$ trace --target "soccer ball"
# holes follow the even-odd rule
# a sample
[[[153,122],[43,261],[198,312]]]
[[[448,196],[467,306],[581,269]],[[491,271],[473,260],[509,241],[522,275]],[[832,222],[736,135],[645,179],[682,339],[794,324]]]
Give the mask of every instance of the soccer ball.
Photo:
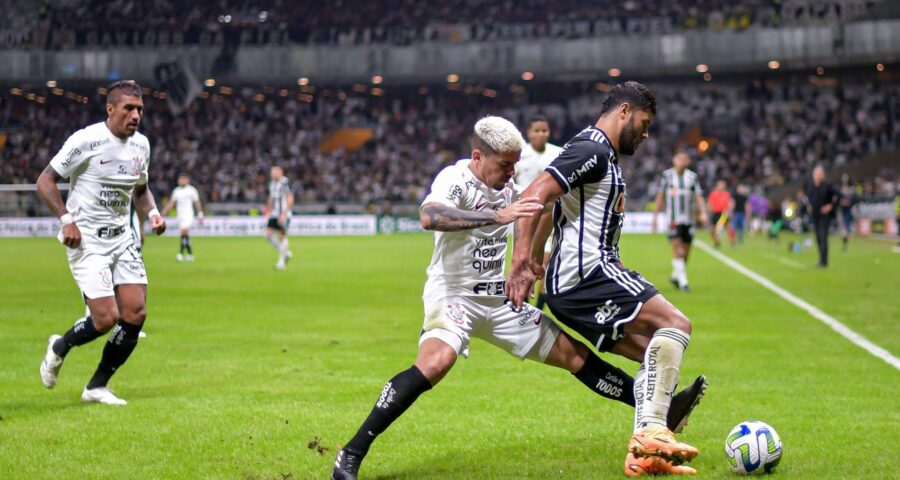
[[[733,472],[741,474],[759,474],[772,472],[781,460],[783,449],[782,443],[774,428],[764,422],[756,421],[747,421],[741,423],[732,429],[725,441],[725,453]]]

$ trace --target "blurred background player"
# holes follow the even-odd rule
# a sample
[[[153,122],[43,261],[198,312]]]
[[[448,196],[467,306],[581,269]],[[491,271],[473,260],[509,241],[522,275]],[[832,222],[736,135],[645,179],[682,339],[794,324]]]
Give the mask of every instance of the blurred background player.
[[[122,81],[109,86],[106,106],[107,120],[91,125],[72,134],[38,179],[37,186],[40,197],[60,220],[59,240],[66,246],[70,270],[82,293],[91,315],[71,328],[63,336],[51,335],[39,370],[45,388],[54,388],[64,359],[72,347],[83,345],[114,329],[105,346],[97,369],[82,392],[81,401],[124,406],[126,401],[113,394],[106,385],[135,349],[146,315],[147,276],[133,236],[131,203],[133,199],[137,210],[149,212],[152,228],[158,234],[165,232],[165,223],[147,186],[150,148],[148,139],[137,131],[143,114],[141,88],[134,81]],[[56,183],[63,178],[70,178],[71,190],[65,205]]]
[[[669,280],[680,290],[689,291],[688,280],[686,273],[686,263],[689,257],[693,238],[696,209],[700,210],[700,223],[705,224],[708,220],[702,191],[697,174],[688,168],[691,158],[683,151],[673,157],[673,167],[663,172],[657,193],[651,227],[653,234],[657,229],[657,216],[665,201],[666,222],[669,240],[672,246],[673,256],[672,264],[673,270]]]
[[[192,227],[196,211],[196,217],[202,224],[203,216],[202,207],[199,194],[196,188],[190,184],[189,175],[183,174],[178,177],[178,185],[173,191],[171,197],[163,209],[162,214],[165,217],[174,205],[176,209],[178,227],[181,235],[180,250],[176,257],[177,261],[193,261],[192,246],[190,236],[190,228]]]
[[[266,230],[266,237],[269,242],[280,254],[275,269],[284,270],[288,261],[292,258],[292,253],[288,248],[289,244],[287,231],[292,213],[291,213],[294,203],[294,197],[288,180],[284,175],[283,169],[278,166],[273,166],[270,171],[269,194],[267,204],[269,215]]]
[[[854,220],[852,210],[853,207],[858,200],[855,187],[849,175],[845,173],[841,178],[840,197],[838,205],[839,211],[840,226],[842,237],[842,248],[844,252],[848,249],[849,235],[853,233],[854,227]]]
[[[807,184],[806,195],[809,206],[811,220],[814,228],[819,256],[818,268],[826,268],[828,264],[828,237],[831,224],[840,195],[833,185],[827,181],[824,167],[820,165],[814,168],[811,181]]]
[[[522,150],[520,161],[516,164],[515,183],[523,190],[560,154],[562,148],[549,142],[551,131],[548,119],[542,116],[534,116],[529,120],[526,132],[528,143]],[[539,310],[544,308],[545,302],[542,281],[536,287],[538,293],[536,306]],[[552,249],[552,237],[549,237],[545,245],[544,260],[545,269]]]
[[[732,201],[729,208],[729,215],[731,219],[732,232],[736,239],[736,243],[743,243],[744,239],[744,234],[747,223],[752,217],[752,212],[748,197],[748,189],[746,185],[739,182],[732,197]]]
[[[711,220],[710,229],[711,237],[715,247],[719,248],[721,244],[720,237],[721,231],[727,227],[728,221],[727,211],[731,205],[731,195],[727,188],[726,180],[719,180],[715,182],[715,187],[708,197],[708,207],[711,214]]]

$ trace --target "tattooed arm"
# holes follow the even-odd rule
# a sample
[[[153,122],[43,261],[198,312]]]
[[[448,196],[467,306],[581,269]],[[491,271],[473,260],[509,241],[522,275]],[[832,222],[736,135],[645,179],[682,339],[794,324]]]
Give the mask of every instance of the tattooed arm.
[[[542,210],[543,206],[536,202],[536,198],[528,197],[519,200],[498,211],[480,212],[459,209],[436,202],[427,203],[420,208],[420,216],[424,230],[430,230],[448,232],[466,230],[492,225],[503,225],[511,223],[519,218],[531,216]]]

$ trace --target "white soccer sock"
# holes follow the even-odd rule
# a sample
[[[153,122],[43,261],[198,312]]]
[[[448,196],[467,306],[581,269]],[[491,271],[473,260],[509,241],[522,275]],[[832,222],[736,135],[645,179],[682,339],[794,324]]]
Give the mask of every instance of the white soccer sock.
[[[635,375],[633,389],[635,401],[634,427],[634,431],[639,430],[639,422],[643,411],[644,387],[646,380],[646,369],[643,363]]]
[[[287,256],[289,241],[288,242],[288,237],[285,236],[281,241],[279,247],[279,251],[281,260],[283,261]]]
[[[644,364],[646,371],[646,380],[643,386],[643,394],[640,403],[636,392],[635,398],[638,405],[640,417],[636,423],[636,429],[643,428],[651,425],[665,428],[668,411],[675,388],[678,382],[679,370],[683,355],[690,339],[690,335],[676,328],[663,328],[656,331],[648,345],[645,355]],[[634,387],[637,388],[637,380]]]
[[[672,261],[674,272],[673,276],[678,282],[681,287],[687,286],[688,282],[686,272],[686,266],[685,259],[673,259]]]
[[[267,235],[266,237],[269,242],[276,250],[280,250],[280,244],[277,238],[273,235]]]

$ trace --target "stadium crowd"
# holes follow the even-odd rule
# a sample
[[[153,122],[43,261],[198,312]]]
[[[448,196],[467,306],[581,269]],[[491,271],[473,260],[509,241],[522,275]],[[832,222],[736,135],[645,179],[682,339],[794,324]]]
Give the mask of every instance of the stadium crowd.
[[[606,35],[667,33],[680,29],[732,30],[800,23],[848,21],[863,16],[876,0],[795,0],[788,2],[773,0],[676,0],[629,1],[597,0],[587,1],[565,0],[550,2],[535,0],[448,0],[439,3],[399,0],[377,2],[362,0],[337,0],[323,10],[318,2],[286,2],[275,0],[196,2],[121,0],[113,2],[94,0],[55,2],[25,0],[32,15],[22,17],[7,29],[7,38],[0,40],[13,46],[59,49],[96,45],[212,44],[231,41],[244,44],[298,43],[305,44],[360,44],[387,43],[404,45],[426,41],[462,42],[505,39],[516,40],[539,38],[588,38]]]
[[[501,114],[525,128],[528,118],[538,114],[549,118],[553,129],[552,141],[560,144],[594,121],[604,93],[595,88],[570,95],[563,102],[541,101],[541,87],[530,93],[531,102],[510,93],[488,98],[480,88],[452,90],[434,86],[430,89],[392,89],[377,96],[351,90],[321,89],[313,95],[267,89],[267,95],[248,88],[226,95],[205,93],[183,115],[172,116],[164,101],[147,94],[147,109],[141,129],[152,141],[152,188],[164,196],[173,187],[178,173],[187,172],[207,199],[214,201],[264,202],[268,166],[283,165],[300,202],[419,202],[439,168],[469,153],[466,139],[475,120],[488,113]],[[802,181],[816,162],[834,168],[881,150],[895,149],[900,139],[900,86],[887,84],[855,84],[825,87],[800,82],[783,84],[713,85],[653,84],[660,107],[650,135],[635,158],[623,160],[632,199],[643,202],[655,195],[656,179],[678,149],[688,150],[707,191],[715,179],[724,179],[734,186],[738,179],[754,188],[768,189]],[[49,94],[42,103],[4,92],[0,110],[0,130],[8,135],[0,156],[0,183],[33,183],[69,133],[103,118],[101,97],[98,93],[86,104]],[[345,126],[370,128],[373,139],[357,150],[339,148],[326,153],[317,148],[329,134]],[[544,86],[544,90],[557,93],[566,86]]]

